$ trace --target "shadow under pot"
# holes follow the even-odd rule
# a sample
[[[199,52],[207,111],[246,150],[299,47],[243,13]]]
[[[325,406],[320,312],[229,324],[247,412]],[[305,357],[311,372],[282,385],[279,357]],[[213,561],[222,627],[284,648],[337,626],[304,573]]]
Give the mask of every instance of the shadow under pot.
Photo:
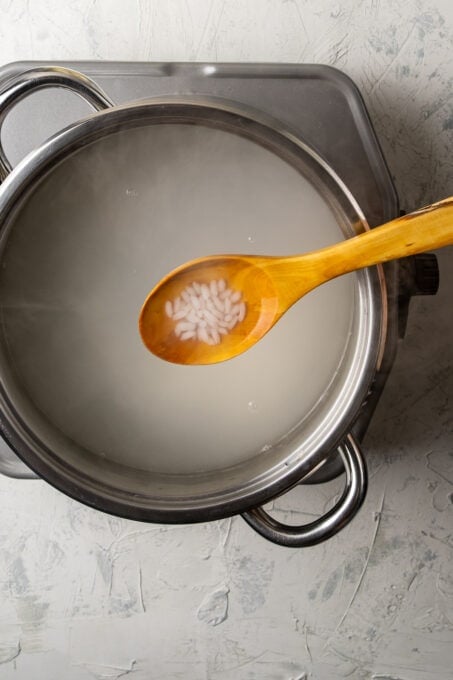
[[[296,304],[262,341],[244,355],[215,366],[182,367],[161,361],[149,353],[141,342],[137,325],[139,310],[149,290],[170,270],[187,259],[219,252],[282,254],[311,251],[357,234],[367,227],[359,206],[329,166],[278,122],[225,101],[195,98],[155,99],[116,108],[91,80],[65,68],[31,70],[11,80],[0,98],[0,121],[17,101],[35,89],[52,86],[72,88],[100,111],[65,129],[30,154],[12,172],[2,150],[0,169],[5,180],[0,188],[1,265],[0,270],[0,402],[2,435],[32,471],[71,497],[103,511],[138,520],[169,523],[209,521],[240,513],[259,533],[277,543],[292,546],[312,545],[332,536],[354,516],[366,493],[366,473],[363,458],[351,431],[377,372],[386,337],[385,280],[380,267],[360,271],[327,283]],[[307,526],[286,526],[271,518],[260,506],[310,476],[336,450],[346,469],[344,492],[334,508]]]

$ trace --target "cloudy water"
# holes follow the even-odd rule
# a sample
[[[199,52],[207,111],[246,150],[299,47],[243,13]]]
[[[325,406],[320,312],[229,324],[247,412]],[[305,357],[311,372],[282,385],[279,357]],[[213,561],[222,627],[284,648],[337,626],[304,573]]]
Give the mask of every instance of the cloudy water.
[[[219,365],[183,367],[167,363],[150,354],[141,342],[137,325],[140,308],[150,289],[170,270],[188,259],[220,252],[288,254],[314,249],[342,239],[336,220],[316,191],[289,165],[256,144],[225,132],[196,126],[162,125],[123,131],[87,147],[56,168],[37,189],[20,213],[4,254],[4,264],[0,274],[4,345],[19,388],[25,391],[40,413],[74,443],[107,458],[144,469],[187,472],[215,469],[249,458],[261,450],[266,450],[300,422],[324,393],[341,361],[351,326],[354,280],[352,275],[326,284],[298,303],[259,344],[243,355]]]

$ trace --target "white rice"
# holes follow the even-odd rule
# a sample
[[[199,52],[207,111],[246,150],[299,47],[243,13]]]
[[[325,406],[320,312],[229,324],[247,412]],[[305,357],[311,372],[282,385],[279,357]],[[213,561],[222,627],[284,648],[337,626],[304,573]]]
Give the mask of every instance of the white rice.
[[[166,300],[165,305],[165,314],[175,322],[174,333],[181,341],[194,340],[211,345],[220,344],[222,336],[226,336],[237,324],[244,320],[247,312],[246,305],[242,298],[242,292],[228,287],[224,279],[212,280],[209,284],[194,282],[185,288],[175,300]]]

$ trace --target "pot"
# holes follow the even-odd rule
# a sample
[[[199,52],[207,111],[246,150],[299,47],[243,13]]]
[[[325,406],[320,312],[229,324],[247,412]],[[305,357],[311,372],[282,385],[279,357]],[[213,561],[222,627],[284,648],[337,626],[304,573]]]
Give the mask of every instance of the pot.
[[[0,124],[15,103],[36,89],[53,86],[68,88],[85,98],[98,112],[59,132],[26,157],[13,171],[0,147],[0,307],[3,321],[0,337],[0,404],[2,437],[34,472],[68,495],[99,510],[137,520],[171,523],[209,521],[240,513],[255,530],[276,543],[292,546],[312,545],[332,536],[350,521],[362,503],[366,490],[366,468],[359,446],[351,432],[380,367],[388,329],[385,276],[378,266],[327,284],[297,305],[270,341],[220,367],[172,367],[147,354],[139,340],[136,317],[147,291],[172,267],[189,258],[213,252],[241,251],[269,253],[316,248],[368,228],[357,202],[325,161],[280,123],[237,104],[218,99],[187,97],[156,99],[116,107],[94,82],[73,70],[57,67],[31,70],[10,79],[0,98]],[[287,526],[275,521],[260,506],[313,475],[337,451],[346,471],[343,495],[328,513],[306,526]],[[303,220],[317,221],[308,241]]]

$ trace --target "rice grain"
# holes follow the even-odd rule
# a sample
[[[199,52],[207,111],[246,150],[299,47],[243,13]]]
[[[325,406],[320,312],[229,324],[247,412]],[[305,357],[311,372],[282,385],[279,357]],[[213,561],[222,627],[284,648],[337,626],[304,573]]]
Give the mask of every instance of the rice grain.
[[[164,306],[165,314],[175,322],[174,333],[182,341],[194,340],[210,345],[219,344],[237,324],[244,320],[247,312],[246,302],[242,300],[242,291],[231,289],[223,279],[209,281],[209,284],[195,281],[189,285],[173,300],[167,300]]]

